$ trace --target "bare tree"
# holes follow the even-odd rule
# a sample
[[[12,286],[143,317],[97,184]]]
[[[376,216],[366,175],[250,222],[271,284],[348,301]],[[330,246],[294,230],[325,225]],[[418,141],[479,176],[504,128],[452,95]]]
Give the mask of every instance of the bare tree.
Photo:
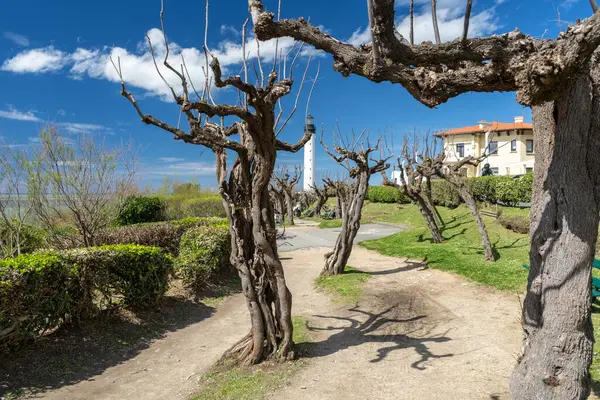
[[[287,207],[287,217],[289,225],[294,225],[294,195],[293,197],[295,187],[302,175],[302,168],[299,166],[295,166],[293,172],[290,172],[287,167],[281,167],[273,174],[273,178],[279,189],[284,194]]]
[[[425,155],[416,168],[424,175],[436,175],[445,180],[454,186],[475,220],[482,242],[485,258],[489,261],[495,261],[495,256],[485,224],[479,212],[477,204],[473,195],[466,182],[465,178],[461,173],[461,168],[468,164],[477,167],[489,155],[485,154],[478,158],[468,156],[452,164],[446,163],[446,155],[443,151],[434,158]]]
[[[351,253],[354,240],[359,230],[363,204],[367,194],[371,175],[381,172],[390,167],[387,162],[390,157],[373,160],[372,153],[379,149],[383,134],[372,147],[368,138],[362,143],[361,139],[366,131],[361,134],[357,139],[353,134],[351,142],[346,141],[339,145],[334,141],[333,147],[334,152],[330,151],[328,147],[323,141],[323,135],[321,135],[321,143],[330,157],[348,170],[349,176],[354,182],[346,184],[346,188],[340,190],[346,192],[341,202],[343,218],[342,227],[335,244],[333,251],[327,254],[324,268],[321,275],[325,276],[343,273]],[[343,186],[338,181],[337,186]]]
[[[433,210],[433,204],[427,201],[423,191],[423,186],[425,186],[424,177],[419,171],[414,155],[409,150],[408,140],[405,137],[400,157],[398,157],[397,167],[399,171],[399,177],[400,183],[390,181],[384,172],[382,175],[384,185],[396,187],[412,200],[416,204],[428,227],[432,236],[433,243],[443,243],[443,238]],[[413,153],[415,149],[413,146]]]
[[[59,235],[56,228],[67,223],[76,225],[83,246],[92,246],[97,244],[96,239],[98,233],[114,221],[121,203],[134,185],[137,165],[137,156],[131,145],[108,146],[103,139],[82,134],[72,144],[61,137],[55,127],[49,127],[40,133],[40,148],[35,152],[30,165],[27,189],[28,198],[37,219],[48,231],[55,235]]]
[[[348,176],[338,176],[334,179],[329,177],[324,178],[325,185],[332,190],[335,195],[336,200],[335,213],[335,219],[343,219],[347,209],[348,209],[348,203],[350,199],[351,191],[351,186],[348,182],[349,178]]]
[[[277,208],[283,219],[285,217],[286,213],[286,203],[284,191],[279,188],[277,184],[272,184],[268,187],[277,205]]]
[[[206,29],[204,38],[205,80],[201,95],[197,92],[187,72],[184,58],[176,68],[169,59],[169,45],[164,30],[163,13],[161,9],[161,22],[166,52],[163,64],[180,83],[180,93],[176,92],[165,80],[187,128],[171,125],[149,114],[144,114],[135,98],[126,86],[118,59],[112,62],[121,79],[122,94],[131,104],[143,122],[160,128],[174,135],[175,139],[209,148],[215,154],[218,186],[225,206],[232,238],[231,262],[237,269],[250,314],[251,330],[246,336],[225,353],[224,357],[232,357],[245,364],[256,364],[266,359],[285,360],[294,357],[291,318],[292,297],[286,283],[281,262],[278,256],[273,208],[269,198],[269,183],[274,170],[278,151],[298,152],[311,137],[308,132],[295,144],[284,142],[277,137],[296,110],[299,98],[311,61],[306,66],[294,105],[286,118],[282,118],[283,110],[280,99],[292,92],[294,65],[303,47],[295,46],[296,54],[290,61],[288,57],[294,47],[281,58],[279,51],[270,71],[263,67],[259,51],[260,43],[256,43],[258,49],[255,62],[256,84],[249,83],[246,44],[246,22],[242,29],[242,76],[223,77],[219,61],[208,49]],[[212,83],[218,88],[230,88],[238,91],[238,104],[216,104],[211,93]],[[309,100],[318,77],[318,68],[308,96]],[[208,25],[208,1],[205,21]],[[213,117],[218,117],[218,123],[211,121]],[[284,71],[280,75],[278,66]],[[233,154],[233,162],[228,160]],[[192,99],[195,92],[197,100]],[[212,74],[209,78],[209,66]]]
[[[313,212],[314,216],[320,216],[322,210],[326,203],[329,198],[329,186],[325,183],[320,186],[314,183],[311,187],[317,197],[317,201],[314,208]]]
[[[3,257],[13,257],[22,253],[25,238],[23,237],[27,219],[31,216],[32,207],[26,196],[30,154],[27,150],[21,150],[6,144],[0,144],[0,216],[4,229],[2,230],[3,236],[0,240],[0,248]]]
[[[591,306],[590,281],[600,216],[600,164],[596,161],[600,143],[596,138],[600,127],[600,72],[597,49],[600,45],[600,14],[595,0],[590,0],[594,15],[571,26],[554,40],[532,38],[517,30],[503,35],[468,39],[470,4],[468,0],[463,36],[451,43],[408,45],[396,37],[394,0],[372,0],[373,43],[377,43],[377,51],[370,44],[356,47],[335,38],[304,20],[274,20],[272,14],[265,11],[261,0],[248,0],[256,35],[261,39],[290,36],[333,55],[334,69],[345,76],[357,74],[375,82],[399,83],[420,102],[431,108],[463,93],[472,92],[517,91],[517,102],[532,107],[536,158],[531,216],[531,244],[528,288],[523,309],[524,332],[523,353],[511,379],[511,392],[514,399],[548,398],[557,399],[586,399],[590,392],[589,368],[592,358],[593,334],[590,314]]]

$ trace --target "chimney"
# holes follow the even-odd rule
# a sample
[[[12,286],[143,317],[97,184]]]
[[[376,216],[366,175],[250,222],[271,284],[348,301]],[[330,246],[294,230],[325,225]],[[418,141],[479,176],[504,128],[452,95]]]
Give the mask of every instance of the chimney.
[[[515,116],[514,119],[514,123],[523,123],[524,121],[524,116]]]
[[[485,120],[482,120],[478,122],[479,128],[479,129],[483,130],[487,125],[487,124]]]

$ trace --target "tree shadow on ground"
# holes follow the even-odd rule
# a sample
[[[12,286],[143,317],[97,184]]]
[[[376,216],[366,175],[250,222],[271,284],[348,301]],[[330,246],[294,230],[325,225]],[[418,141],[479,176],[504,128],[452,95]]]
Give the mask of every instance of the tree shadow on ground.
[[[377,349],[377,353],[369,362],[374,363],[384,360],[392,351],[413,348],[420,357],[420,359],[412,363],[411,367],[420,370],[426,369],[426,363],[431,359],[454,356],[453,354],[435,355],[429,349],[426,343],[443,343],[452,339],[444,335],[428,335],[410,336],[418,331],[423,333],[423,325],[418,322],[425,319],[426,315],[416,315],[400,318],[387,314],[404,314],[398,311],[399,303],[376,313],[363,310],[356,306],[348,310],[355,315],[346,317],[315,315],[316,318],[330,320],[333,325],[322,327],[312,325],[307,321],[306,326],[309,331],[339,331],[329,336],[326,340],[319,342],[311,342],[303,344],[300,349],[300,354],[306,358],[321,357],[333,354],[339,351],[367,343],[375,343],[388,344]],[[363,316],[367,318],[363,322]]]
[[[419,262],[406,261],[406,265],[392,269],[385,270],[379,271],[351,270],[349,269],[344,271],[344,274],[367,274],[373,276],[394,274],[396,273],[405,272],[424,267],[425,267],[427,263]]]
[[[7,393],[37,393],[74,384],[81,381],[91,379],[108,368],[129,360],[150,346],[152,342],[165,336],[166,333],[176,331],[211,316],[216,309],[184,298],[167,297],[159,309],[134,313],[129,311],[115,312],[107,311],[85,325],[63,327],[27,346],[11,353],[0,354],[0,397]]]

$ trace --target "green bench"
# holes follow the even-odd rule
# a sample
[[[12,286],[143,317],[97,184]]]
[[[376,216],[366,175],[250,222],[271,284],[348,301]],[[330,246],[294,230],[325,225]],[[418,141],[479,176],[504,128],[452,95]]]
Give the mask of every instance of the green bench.
[[[592,277],[592,299],[595,300],[596,298],[600,297],[600,279],[598,278]],[[598,269],[600,269],[600,260],[595,259],[592,263],[592,267]],[[530,270],[530,266],[526,264],[522,264],[525,269]]]

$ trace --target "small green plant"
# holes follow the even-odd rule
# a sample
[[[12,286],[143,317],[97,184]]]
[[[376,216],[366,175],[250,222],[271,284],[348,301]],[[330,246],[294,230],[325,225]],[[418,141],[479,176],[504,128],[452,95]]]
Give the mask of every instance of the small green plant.
[[[165,217],[166,213],[166,203],[160,196],[129,196],[120,209],[115,223],[120,226],[142,223],[162,221]]]
[[[176,267],[182,277],[184,284],[188,287],[195,291],[201,289],[206,282],[212,275],[229,267],[229,258],[231,251],[231,238],[228,226],[201,226],[189,229],[182,236],[179,249],[179,255],[176,261]]]
[[[363,284],[367,282],[370,276],[368,273],[361,271],[347,265],[343,274],[317,278],[315,282],[317,286],[331,293],[335,294],[340,302],[349,303],[353,304],[357,302],[362,294],[363,289],[362,288]]]

